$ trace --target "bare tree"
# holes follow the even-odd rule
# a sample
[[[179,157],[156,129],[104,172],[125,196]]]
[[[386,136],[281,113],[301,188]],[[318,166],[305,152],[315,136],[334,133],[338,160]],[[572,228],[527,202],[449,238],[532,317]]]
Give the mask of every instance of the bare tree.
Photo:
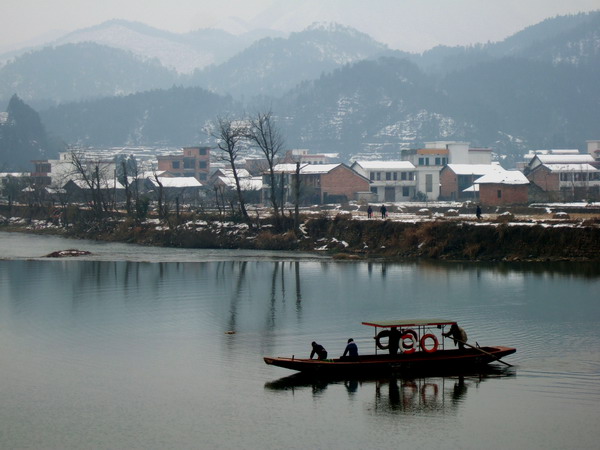
[[[241,144],[243,140],[247,139],[247,126],[243,125],[239,121],[235,121],[228,117],[217,117],[216,128],[210,135],[217,140],[218,147],[221,151],[221,155],[219,159],[228,163],[230,166],[235,183],[240,212],[247,223],[251,222],[245,206],[245,201],[240,181],[238,170],[236,166],[236,162],[240,156]]]
[[[250,139],[262,152],[266,160],[270,186],[270,198],[273,208],[275,221],[279,223],[279,207],[277,199],[277,181],[275,175],[274,168],[278,161],[280,153],[284,145],[284,140],[275,124],[272,112],[270,110],[263,113],[259,112],[250,119],[250,129],[248,135]]]
[[[110,202],[107,194],[110,188],[108,179],[109,163],[98,161],[92,161],[85,158],[83,154],[73,151],[70,156],[75,176],[83,183],[90,193],[90,205],[96,219],[102,219],[104,213],[109,212],[112,206]]]

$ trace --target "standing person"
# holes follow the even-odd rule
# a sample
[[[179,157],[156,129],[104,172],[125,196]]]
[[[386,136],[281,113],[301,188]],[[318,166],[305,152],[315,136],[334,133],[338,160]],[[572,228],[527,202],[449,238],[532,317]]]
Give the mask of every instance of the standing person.
[[[323,346],[313,341],[311,344],[312,346],[312,350],[310,355],[310,359],[313,359],[313,357],[316,354],[319,360],[323,360],[327,358],[328,353],[327,352]]]
[[[481,220],[481,209],[480,205],[477,205],[476,210],[476,214],[477,220]]]
[[[357,345],[351,337],[347,342],[347,345],[341,358],[345,358],[347,354],[349,358],[350,359],[357,359],[358,357],[358,349]]]
[[[385,205],[382,205],[380,209],[381,214],[381,218],[384,219],[386,217],[387,213],[387,209]]]
[[[453,323],[447,333],[443,333],[443,337],[451,337],[454,341],[456,346],[458,344],[459,349],[462,350],[465,348],[465,344],[467,341],[467,334],[464,329],[458,326],[457,323]]]
[[[389,353],[392,355],[396,355],[398,351],[401,335],[402,334],[398,331],[397,327],[391,327],[389,337]]]
[[[372,218],[373,209],[372,208],[370,204],[367,209],[368,219]]]

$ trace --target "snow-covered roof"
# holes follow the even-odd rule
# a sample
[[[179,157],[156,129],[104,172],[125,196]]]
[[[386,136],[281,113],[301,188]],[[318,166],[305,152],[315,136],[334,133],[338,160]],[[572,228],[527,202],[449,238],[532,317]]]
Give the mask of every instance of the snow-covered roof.
[[[547,168],[552,172],[599,172],[600,170],[596,168],[589,164],[578,164],[574,163],[568,164],[544,164],[543,166]]]
[[[309,164],[304,166],[300,169],[301,174],[321,174],[328,173],[338,167],[342,165],[340,162],[336,164]]]
[[[391,170],[414,170],[415,166],[409,161],[366,161],[362,160],[360,161],[356,161],[355,164],[360,165],[363,169],[370,170],[378,170],[382,171]]]
[[[163,187],[168,188],[180,188],[201,187],[202,185],[196,178],[192,177],[158,177]],[[149,177],[148,179],[154,186],[158,186],[157,180],[153,177]]]
[[[300,174],[321,174],[328,173],[343,164],[337,163],[335,164],[305,164],[301,165],[300,170]],[[296,163],[292,164],[279,164],[274,167],[274,172],[279,173],[296,173]]]
[[[273,167],[274,172],[279,173],[294,173],[296,170],[296,163],[281,163],[283,164],[278,164]],[[301,169],[306,166],[308,164],[301,164]]]
[[[474,181],[474,184],[494,184],[517,185],[522,185],[530,183],[526,176],[521,172],[517,170],[507,170],[501,169],[487,174],[481,177]]]
[[[452,170],[455,174],[460,175],[477,175],[481,176],[503,170],[499,164],[448,164],[447,167]]]
[[[119,181],[115,179],[109,179],[101,181],[101,189],[125,189],[123,185]],[[70,181],[74,183],[78,187],[85,190],[90,189],[88,184],[84,180],[80,179],[71,179]]]
[[[588,154],[548,154],[544,155],[536,155],[536,158],[543,164],[560,164],[583,163],[591,163],[595,161],[592,155]]]
[[[247,177],[245,178],[240,178],[239,180],[241,189],[246,191],[253,190],[258,190],[262,189],[262,177]],[[219,176],[218,179],[220,181],[226,186],[233,189],[236,187],[235,181],[236,180],[232,177]]]

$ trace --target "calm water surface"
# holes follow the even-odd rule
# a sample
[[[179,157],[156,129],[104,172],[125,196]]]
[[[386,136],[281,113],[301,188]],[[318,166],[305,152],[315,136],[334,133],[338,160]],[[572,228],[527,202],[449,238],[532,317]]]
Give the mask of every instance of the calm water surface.
[[[246,449],[313,448],[510,448],[600,448],[600,275],[593,265],[525,265],[341,263],[298,253],[235,252],[163,249],[5,233],[0,233],[0,448],[77,449],[242,448]],[[342,353],[346,339],[353,336],[362,352],[372,351],[372,330],[359,324],[364,320],[391,317],[445,317],[460,321],[472,343],[515,346],[519,351],[506,359],[516,367],[485,374],[411,379],[372,379],[308,382],[289,377],[291,372],[263,364],[262,355],[309,355],[311,340],[317,340],[334,356]],[[94,254],[84,259],[48,260],[41,255],[68,248],[88,249]]]

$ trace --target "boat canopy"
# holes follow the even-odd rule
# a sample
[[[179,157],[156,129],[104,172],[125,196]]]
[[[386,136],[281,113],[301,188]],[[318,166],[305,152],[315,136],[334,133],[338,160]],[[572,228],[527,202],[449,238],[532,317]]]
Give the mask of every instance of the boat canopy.
[[[396,327],[426,326],[440,326],[451,325],[457,322],[445,319],[398,319],[396,320],[368,321],[362,322],[362,324],[370,326],[383,328]]]

